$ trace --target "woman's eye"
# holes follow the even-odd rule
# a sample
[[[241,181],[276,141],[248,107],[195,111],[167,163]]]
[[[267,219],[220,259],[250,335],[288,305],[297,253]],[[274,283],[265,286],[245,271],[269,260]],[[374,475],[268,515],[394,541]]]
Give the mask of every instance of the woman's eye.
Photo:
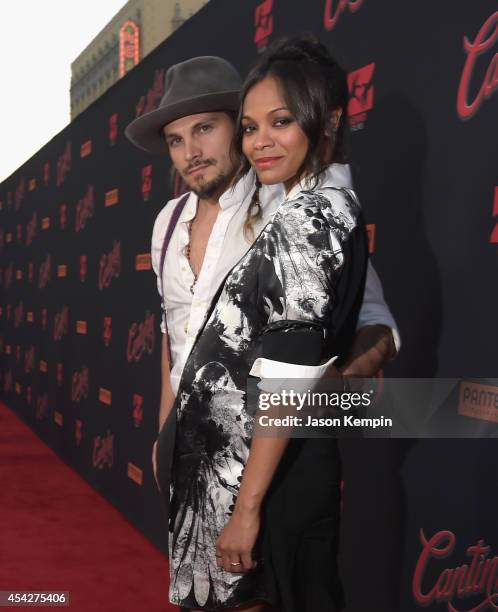
[[[255,130],[255,126],[253,125],[246,125],[242,127],[243,134],[249,134],[251,133]]]
[[[203,125],[201,126],[200,126],[199,130],[201,133],[205,133],[211,130],[211,125]]]
[[[277,127],[282,127],[292,123],[293,119],[289,117],[284,117],[286,118],[280,118],[275,120],[274,125]]]

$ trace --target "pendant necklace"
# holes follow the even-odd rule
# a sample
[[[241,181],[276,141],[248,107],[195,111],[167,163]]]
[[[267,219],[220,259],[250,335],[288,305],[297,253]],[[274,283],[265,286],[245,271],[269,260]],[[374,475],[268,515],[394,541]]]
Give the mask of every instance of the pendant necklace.
[[[190,287],[191,294],[193,294],[195,285],[197,281],[198,276],[194,270],[191,259],[191,239],[192,227],[195,217],[190,220],[188,227],[188,242],[186,246],[185,253],[191,270],[194,277],[194,281]]]

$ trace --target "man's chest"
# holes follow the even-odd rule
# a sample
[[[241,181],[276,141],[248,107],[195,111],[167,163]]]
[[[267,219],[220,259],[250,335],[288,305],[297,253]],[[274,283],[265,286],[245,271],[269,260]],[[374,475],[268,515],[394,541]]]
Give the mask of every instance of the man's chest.
[[[217,216],[212,215],[207,218],[201,217],[195,218],[189,222],[188,231],[188,243],[186,247],[186,252],[188,260],[194,274],[198,276],[202,267],[209,241],[216,223]],[[222,231],[221,227],[218,231]]]

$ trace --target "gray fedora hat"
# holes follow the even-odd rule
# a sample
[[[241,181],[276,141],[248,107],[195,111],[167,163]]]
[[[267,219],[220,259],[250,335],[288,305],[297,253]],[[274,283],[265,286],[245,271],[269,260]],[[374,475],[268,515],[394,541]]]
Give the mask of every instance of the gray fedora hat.
[[[168,149],[162,130],[165,125],[179,118],[203,112],[218,111],[237,111],[239,104],[239,96],[242,82],[239,73],[228,61],[216,56],[200,56],[174,65],[168,69],[165,79],[165,92],[157,109],[137,118],[126,127],[125,134],[136,146],[153,153],[167,153]]]

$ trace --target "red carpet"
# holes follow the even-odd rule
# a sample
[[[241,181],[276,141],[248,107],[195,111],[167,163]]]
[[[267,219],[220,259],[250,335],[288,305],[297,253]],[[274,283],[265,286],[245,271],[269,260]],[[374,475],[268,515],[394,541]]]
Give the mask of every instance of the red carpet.
[[[164,556],[114,508],[66,465],[9,409],[0,403],[0,590],[70,591],[70,611],[99,612],[179,612],[167,602],[167,562]]]

